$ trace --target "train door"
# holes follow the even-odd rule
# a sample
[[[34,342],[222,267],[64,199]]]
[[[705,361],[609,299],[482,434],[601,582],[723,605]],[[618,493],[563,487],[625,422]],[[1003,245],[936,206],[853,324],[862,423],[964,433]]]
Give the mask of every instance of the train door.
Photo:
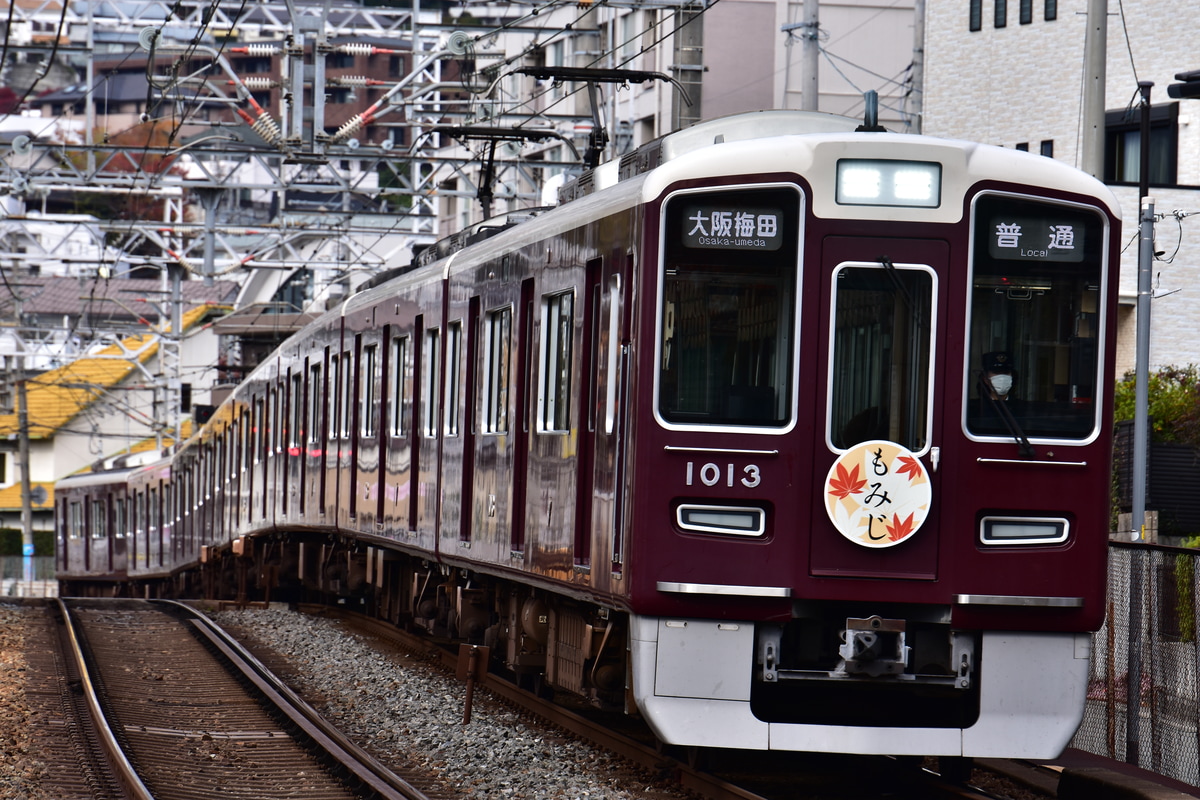
[[[515,386],[516,391],[515,404],[517,419],[513,431],[512,474],[514,478],[513,483],[511,526],[511,551],[523,552],[526,546],[527,496],[527,478],[529,459],[530,424],[529,401],[529,382],[534,331],[534,281],[531,277],[522,283],[517,336],[518,347]]]
[[[123,490],[119,490],[113,497],[113,524],[111,532],[111,538],[110,551],[111,555],[110,568],[114,574],[124,574],[128,568],[128,561],[127,546],[129,527],[129,503],[128,496]]]
[[[574,547],[576,565],[589,565],[594,558],[601,565],[611,567],[611,575],[621,573],[624,545],[620,535],[623,512],[620,493],[624,439],[623,343],[627,336],[625,325],[626,305],[622,298],[631,267],[628,256],[618,255],[610,260],[595,259],[587,263],[585,289],[582,301],[584,339],[581,360],[584,385],[580,387],[579,401],[583,406],[578,425],[582,428],[578,457],[579,485],[585,487],[578,501]],[[599,569],[593,572],[593,581],[602,582],[601,576],[610,574],[609,569]]]
[[[442,431],[444,372],[443,327],[439,324],[428,324],[437,320],[422,319],[419,375],[416,382],[419,387],[419,423],[414,440],[414,478],[416,482],[410,507],[412,511],[412,529],[419,532],[421,536],[433,536],[427,542],[431,549],[437,547],[440,503],[440,452]]]
[[[414,366],[411,358],[413,338],[399,325],[387,326],[387,360],[384,396],[386,412],[386,444],[382,468],[379,514],[388,535],[399,536],[402,531],[414,530],[409,513],[413,484],[412,461],[413,454],[412,439],[414,405],[412,401],[412,383]]]
[[[481,310],[481,299],[477,295],[470,298],[465,334],[465,369],[463,373],[465,403],[464,408],[465,418],[462,422],[462,451],[461,504],[459,515],[459,539],[463,542],[470,542],[475,525],[474,512],[474,490],[476,455],[477,413],[477,384],[478,372],[475,366],[478,358],[478,335]]]
[[[815,427],[814,469],[816,480],[808,567],[814,576],[907,579],[933,582],[937,577],[939,537],[929,532],[937,529],[937,494],[930,489],[936,477],[939,431],[934,421],[942,418],[934,390],[945,357],[937,332],[947,293],[938,283],[949,256],[949,244],[940,240],[895,239],[829,235],[822,245],[821,369],[826,379],[824,424]]]
[[[578,486],[574,532],[574,566],[590,568],[592,560],[593,527],[592,522],[593,493],[586,488],[592,486],[595,469],[595,440],[597,429],[597,409],[596,396],[598,383],[596,369],[600,339],[599,335],[602,270],[603,260],[599,258],[587,261],[584,286],[578,301],[582,315],[583,340],[579,360],[584,384],[578,388],[579,410],[575,417],[580,432],[577,454]]]

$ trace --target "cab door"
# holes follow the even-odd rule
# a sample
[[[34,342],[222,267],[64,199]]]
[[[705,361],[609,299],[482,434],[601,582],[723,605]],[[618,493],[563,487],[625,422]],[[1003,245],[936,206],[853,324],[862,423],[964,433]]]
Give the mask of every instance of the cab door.
[[[938,576],[937,454],[942,411],[935,388],[943,371],[946,347],[939,331],[947,294],[941,278],[950,255],[946,241],[862,237],[828,236],[822,246],[822,322],[821,373],[826,378],[823,422],[814,427],[814,488],[809,563],[812,576],[848,578],[894,578],[933,582]]]

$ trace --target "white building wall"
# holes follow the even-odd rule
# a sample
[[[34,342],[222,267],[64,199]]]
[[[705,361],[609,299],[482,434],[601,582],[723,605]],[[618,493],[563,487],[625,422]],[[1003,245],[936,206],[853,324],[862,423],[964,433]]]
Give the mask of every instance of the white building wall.
[[[711,5],[690,24],[703,26],[701,87],[695,99],[700,119],[773,108],[800,108],[803,70],[798,29],[789,34],[784,28],[803,19],[804,0],[725,0]],[[907,110],[905,99],[914,44],[914,0],[824,0],[820,3],[819,44],[828,53],[819,57],[819,110],[863,118],[863,91],[874,90],[880,94],[879,122],[894,130],[904,130]],[[538,13],[538,24],[556,34],[545,36],[540,56],[530,48],[528,32],[510,31],[479,43],[488,63],[522,54],[513,67],[543,58],[546,65],[631,69],[682,79],[674,32],[682,25],[683,15],[674,8],[598,6],[581,20],[575,6],[560,6]],[[586,148],[591,112],[582,84],[569,100],[524,76],[508,76],[497,82],[497,104],[481,102],[464,124],[519,124],[529,127],[555,125],[560,133],[572,137],[581,155]],[[668,81],[651,80],[627,85],[600,84],[601,117],[611,142],[606,158],[617,157],[675,129],[672,110],[678,88]],[[481,218],[479,205],[466,195],[441,197],[440,235],[448,235]],[[541,194],[543,187],[529,185],[528,176],[548,181],[556,170],[527,170],[518,191],[498,182],[494,214],[518,208],[524,196]],[[459,192],[474,192],[479,162],[460,170],[441,187]],[[540,152],[557,162],[571,157],[559,142],[520,146],[524,158]],[[508,14],[524,13],[520,7],[472,7],[472,13],[495,25]],[[443,137],[444,155],[462,155],[462,149]],[[499,159],[512,159],[512,147],[501,146]],[[572,34],[557,33],[570,22]]]
[[[969,0],[927,0],[927,16],[924,133],[1012,147],[1025,142],[1035,154],[1043,141],[1053,141],[1053,157],[1079,167],[1087,0],[1057,0],[1057,20],[1044,20],[1045,0],[1033,0],[1033,22],[1018,24],[1019,0],[1009,0],[1006,28],[994,27],[994,0],[982,2],[982,29],[969,31]],[[1200,68],[1200,52],[1196,48],[1198,31],[1185,4],[1153,0],[1124,0],[1123,4],[1109,2],[1106,107],[1110,111],[1137,107],[1137,81],[1153,81],[1152,105],[1179,102],[1178,187],[1151,187],[1158,214],[1200,210],[1200,173],[1200,100],[1172,100],[1165,91],[1177,72]],[[1193,334],[1200,321],[1200,216],[1179,219],[1170,216],[1156,225],[1156,250],[1165,253],[1155,265],[1156,295],[1152,311],[1151,367],[1200,363],[1200,339]],[[1124,217],[1121,294],[1128,303],[1136,298],[1138,204],[1137,187],[1116,187]],[[1124,310],[1119,329],[1118,372],[1133,368],[1134,314]]]

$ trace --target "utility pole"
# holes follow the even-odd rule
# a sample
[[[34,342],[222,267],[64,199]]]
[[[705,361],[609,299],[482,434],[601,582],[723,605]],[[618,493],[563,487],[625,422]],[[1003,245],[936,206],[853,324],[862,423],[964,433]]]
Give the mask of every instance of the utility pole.
[[[925,34],[925,0],[914,0],[914,20],[913,53],[911,72],[911,87],[908,100],[909,111],[908,118],[908,128],[910,133],[921,134],[923,125],[923,86],[924,64]]]
[[[805,0],[802,40],[802,58],[803,78],[801,86],[801,110],[817,111],[819,104],[819,47],[817,39],[819,27],[819,0]]]
[[[34,546],[32,520],[32,487],[28,408],[26,385],[25,354],[17,355],[17,377],[15,391],[18,410],[18,448],[21,465],[21,502],[23,577],[27,584],[33,581],[33,566]]]
[[[1154,236],[1154,200],[1149,194],[1151,81],[1140,81],[1139,86],[1141,97],[1141,128],[1139,190],[1141,211],[1140,220],[1136,318],[1136,336],[1134,450],[1132,485],[1132,541],[1145,542],[1145,530],[1147,475],[1147,458],[1149,450],[1148,421],[1148,392],[1153,282]],[[1142,608],[1143,598],[1142,559],[1135,557],[1130,562],[1128,661],[1126,762],[1136,765],[1140,763],[1140,744]]]
[[[1106,89],[1107,13],[1107,0],[1088,0],[1084,60],[1084,81],[1081,114],[1083,121],[1079,165],[1081,169],[1099,179],[1103,179]]]

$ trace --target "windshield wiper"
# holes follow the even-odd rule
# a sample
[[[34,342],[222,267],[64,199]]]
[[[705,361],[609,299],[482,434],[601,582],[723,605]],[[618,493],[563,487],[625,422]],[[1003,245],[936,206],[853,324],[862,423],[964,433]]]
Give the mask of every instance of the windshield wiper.
[[[1017,444],[1022,457],[1031,459],[1035,457],[1036,453],[1028,438],[1004,402],[998,399],[994,394],[981,373],[979,377],[979,384],[981,393],[988,398]]]

